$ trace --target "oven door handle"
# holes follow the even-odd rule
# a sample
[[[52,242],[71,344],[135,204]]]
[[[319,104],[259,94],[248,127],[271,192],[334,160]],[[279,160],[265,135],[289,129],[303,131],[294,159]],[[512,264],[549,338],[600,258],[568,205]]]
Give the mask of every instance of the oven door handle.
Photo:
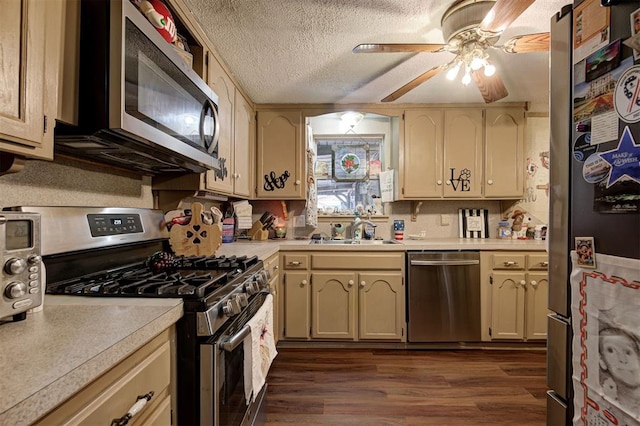
[[[245,325],[240,331],[231,337],[227,339],[220,344],[223,350],[230,352],[234,350],[239,344],[243,342],[245,338],[251,334],[251,328],[249,325]]]

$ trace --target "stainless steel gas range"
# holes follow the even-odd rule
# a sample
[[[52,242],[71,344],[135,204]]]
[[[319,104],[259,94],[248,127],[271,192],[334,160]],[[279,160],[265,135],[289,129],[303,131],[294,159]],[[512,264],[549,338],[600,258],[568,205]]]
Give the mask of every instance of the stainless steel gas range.
[[[159,210],[126,208],[48,207],[21,206],[13,210],[38,213],[41,219],[43,261],[47,269],[46,293],[88,297],[167,298],[183,298],[185,315],[176,323],[177,383],[178,402],[177,415],[179,425],[240,425],[261,423],[266,410],[266,385],[260,389],[244,392],[251,382],[245,380],[243,360],[251,340],[246,338],[252,332],[247,324],[271,297],[268,285],[269,276],[258,257],[238,257],[204,256],[190,257],[176,256],[170,251],[163,213]]]

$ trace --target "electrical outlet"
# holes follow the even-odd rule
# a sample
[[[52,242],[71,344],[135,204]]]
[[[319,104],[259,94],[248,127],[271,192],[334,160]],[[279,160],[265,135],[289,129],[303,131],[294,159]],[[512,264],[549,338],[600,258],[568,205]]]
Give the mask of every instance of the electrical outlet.
[[[450,224],[450,220],[449,215],[445,214],[441,214],[440,216],[441,220],[441,226],[449,226]]]
[[[306,225],[305,217],[304,215],[300,215],[298,216],[294,216],[294,227],[297,228],[304,228]]]

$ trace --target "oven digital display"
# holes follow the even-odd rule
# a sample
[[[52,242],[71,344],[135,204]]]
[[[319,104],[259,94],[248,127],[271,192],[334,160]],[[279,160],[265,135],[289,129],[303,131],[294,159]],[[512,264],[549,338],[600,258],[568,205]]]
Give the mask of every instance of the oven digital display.
[[[31,221],[27,220],[8,220],[6,224],[5,242],[7,250],[12,250],[23,249],[31,247],[33,238],[32,231]]]
[[[142,222],[140,216],[141,215],[131,213],[119,214],[110,214],[88,214],[87,216],[89,223],[91,234],[94,237],[139,233],[143,232]]]

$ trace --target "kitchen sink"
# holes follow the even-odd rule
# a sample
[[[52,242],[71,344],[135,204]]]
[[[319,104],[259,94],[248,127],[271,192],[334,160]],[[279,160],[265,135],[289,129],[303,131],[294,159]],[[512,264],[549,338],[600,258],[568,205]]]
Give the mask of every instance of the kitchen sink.
[[[388,244],[402,244],[395,240],[355,240],[347,239],[345,240],[311,240],[309,244],[316,245],[365,245]]]

